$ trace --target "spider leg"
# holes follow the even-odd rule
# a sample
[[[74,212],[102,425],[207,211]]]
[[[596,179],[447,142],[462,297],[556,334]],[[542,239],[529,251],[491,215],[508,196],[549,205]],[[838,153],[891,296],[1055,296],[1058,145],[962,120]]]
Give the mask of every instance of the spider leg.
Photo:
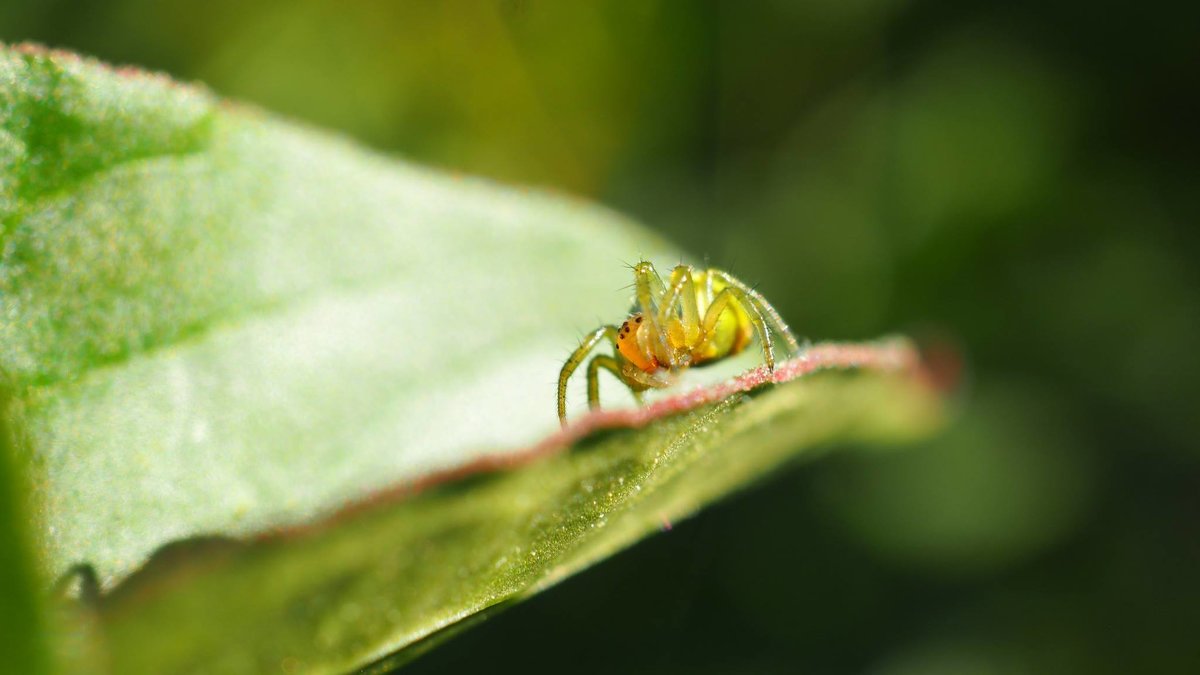
[[[746,298],[745,305],[752,307],[761,315],[765,316],[775,330],[787,344],[790,354],[794,355],[800,353],[800,346],[796,338],[779,313],[763,296],[740,280],[726,272],[715,270],[709,270],[709,274],[715,276],[729,286],[738,289]]]
[[[644,261],[637,264],[634,269],[637,302],[641,313],[649,324],[650,336],[654,342],[654,355],[662,362],[674,366],[673,354],[667,339],[667,335],[658,319],[657,309],[667,292],[662,280],[651,263]]]
[[[608,325],[598,329],[586,337],[580,345],[571,355],[564,364],[560,372],[557,391],[557,410],[561,425],[566,427],[566,393],[568,380],[573,373],[600,341],[606,338],[613,344],[616,350],[618,330],[615,326]]]
[[[600,407],[598,374],[600,367],[609,371],[624,383],[628,384],[621,371],[620,364],[615,357],[601,354],[596,356],[589,362],[587,372],[587,384],[589,409],[595,410]]]
[[[700,338],[701,329],[694,278],[694,271],[691,266],[681,264],[674,269],[670,278],[670,286],[664,296],[664,300],[659,310],[658,324],[666,327],[669,332],[672,328],[671,319],[675,318],[677,304],[681,313],[679,319],[683,333],[676,341],[690,350]]]
[[[707,310],[704,320],[704,334],[709,335],[713,332],[722,312],[726,309],[729,302],[737,300],[745,308],[755,328],[763,348],[764,359],[769,371],[773,372],[775,363],[774,356],[774,350],[768,326],[760,309],[747,295],[743,290],[735,286],[728,286],[719,292]]]

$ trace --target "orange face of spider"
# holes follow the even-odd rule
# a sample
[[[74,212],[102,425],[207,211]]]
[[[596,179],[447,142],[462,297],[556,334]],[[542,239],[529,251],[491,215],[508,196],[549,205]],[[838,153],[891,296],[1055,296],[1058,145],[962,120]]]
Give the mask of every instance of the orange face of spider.
[[[652,357],[647,357],[648,350],[643,347],[648,337],[649,326],[645,323],[641,314],[635,314],[622,323],[618,330],[617,346],[622,356],[642,371],[650,373],[655,372],[659,367],[658,361]]]

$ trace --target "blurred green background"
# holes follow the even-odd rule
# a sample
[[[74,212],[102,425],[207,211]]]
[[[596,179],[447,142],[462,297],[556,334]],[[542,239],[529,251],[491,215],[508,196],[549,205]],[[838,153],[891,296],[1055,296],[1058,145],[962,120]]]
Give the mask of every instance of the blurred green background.
[[[181,5],[147,1],[8,0],[0,5],[0,41],[31,40],[169,73],[425,164],[578,194],[632,214],[693,253],[756,283],[801,333],[814,339],[865,338],[896,330],[959,344],[967,358],[958,419],[941,440],[907,451],[842,453],[779,476],[465,633],[411,665],[411,673],[518,668],[526,672],[1103,673],[1200,672],[1200,448],[1192,433],[1200,395],[1198,242],[1200,137],[1193,81],[1200,58],[1200,4],[1150,3],[1114,9],[1086,3],[817,0],[809,2],[379,2],[225,0]]]

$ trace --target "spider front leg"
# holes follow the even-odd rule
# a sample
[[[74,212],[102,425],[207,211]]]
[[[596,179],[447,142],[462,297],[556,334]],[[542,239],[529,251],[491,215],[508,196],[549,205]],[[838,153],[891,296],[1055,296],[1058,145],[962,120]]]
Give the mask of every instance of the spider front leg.
[[[561,425],[566,427],[566,393],[568,380],[573,373],[600,341],[606,338],[617,348],[618,329],[614,326],[610,325],[599,328],[587,337],[565,362],[560,372],[557,393],[557,410]],[[589,377],[589,399],[591,396],[592,382],[593,378]]]
[[[590,410],[595,410],[600,407],[598,374],[601,367],[610,372],[630,388],[639,404],[642,402],[641,392],[634,388],[636,383],[631,384],[623,374],[619,361],[614,357],[602,354],[594,357],[589,363],[587,373],[588,404]]]
[[[702,335],[694,277],[694,269],[689,265],[681,264],[674,269],[670,278],[670,284],[659,309],[658,323],[665,328],[674,347],[685,347],[689,349],[697,343]],[[679,312],[676,316],[677,304]]]
[[[774,328],[781,336],[787,344],[791,355],[799,354],[800,346],[796,338],[779,313],[763,296],[740,280],[726,272],[718,270],[710,270],[710,275],[715,276],[730,287],[737,289],[746,299],[743,304],[757,313],[761,319],[764,315]]]
[[[668,343],[666,332],[658,318],[658,309],[667,294],[664,284],[651,263],[644,261],[634,266],[636,297],[641,313],[649,324],[649,336],[653,342],[654,354],[660,362],[675,366],[673,351]]]

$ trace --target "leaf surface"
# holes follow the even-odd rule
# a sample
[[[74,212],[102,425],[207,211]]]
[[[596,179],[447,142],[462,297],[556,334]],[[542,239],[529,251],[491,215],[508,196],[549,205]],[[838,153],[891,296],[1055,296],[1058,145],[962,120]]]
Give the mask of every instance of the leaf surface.
[[[370,664],[380,673],[417,655],[468,620],[538,592],[658,530],[667,529],[711,501],[748,484],[793,457],[810,456],[836,442],[903,441],[929,433],[940,420],[940,396],[912,371],[912,351],[902,342],[859,347],[868,357],[833,364],[823,353],[848,347],[818,346],[809,358],[837,367],[858,363],[860,370],[820,373],[774,386],[730,394],[728,385],[682,394],[643,411],[600,413],[571,430],[493,467],[477,467],[411,496],[420,486],[399,486],[313,525],[268,534],[252,542],[228,542],[134,578],[105,602],[104,617],[117,672],[255,672],[280,668],[335,673]],[[172,625],[171,638],[146,640],[156,626]],[[768,379],[761,371],[747,376],[751,384]],[[622,428],[627,423],[645,423],[644,428]]]
[[[34,48],[0,51],[0,237],[0,364],[12,395],[9,410],[36,492],[44,561],[51,577],[82,560],[95,564],[106,587],[128,574],[165,542],[200,534],[246,534],[285,522],[301,522],[377,487],[473,461],[488,452],[528,444],[554,427],[553,378],[566,353],[597,315],[622,316],[623,257],[665,252],[667,247],[609,211],[563,198],[446,175],[380,157],[345,141],[218,100],[203,90]]]

